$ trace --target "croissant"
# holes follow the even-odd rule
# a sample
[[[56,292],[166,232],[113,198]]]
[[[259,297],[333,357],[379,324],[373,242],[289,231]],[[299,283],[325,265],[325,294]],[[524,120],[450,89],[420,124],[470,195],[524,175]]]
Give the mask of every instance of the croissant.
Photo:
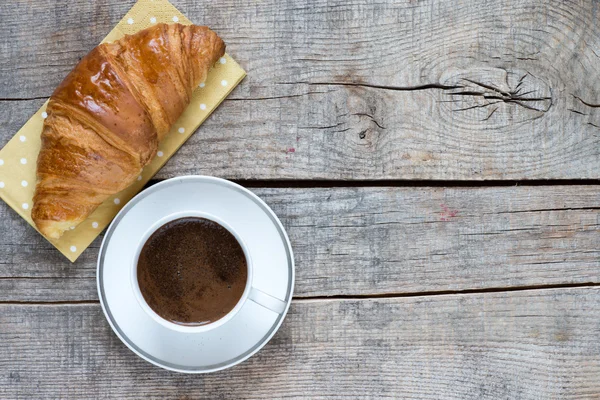
[[[158,24],[109,44],[101,44],[84,57],[57,88],[50,98],[41,136],[42,143],[37,162],[37,181],[33,201],[32,218],[40,232],[48,238],[57,239],[68,229],[82,222],[106,199],[130,185],[155,155],[160,141],[167,133],[191,100],[192,92],[206,77],[209,70],[224,53],[225,45],[215,32],[204,26],[173,24]]]

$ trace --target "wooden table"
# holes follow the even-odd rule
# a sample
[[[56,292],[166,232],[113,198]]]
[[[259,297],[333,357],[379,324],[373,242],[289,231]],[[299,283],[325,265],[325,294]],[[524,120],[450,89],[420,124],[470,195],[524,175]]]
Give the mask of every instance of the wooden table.
[[[297,280],[293,305],[280,331],[260,353],[238,367],[206,376],[189,376],[160,370],[135,356],[112,334],[98,303],[94,277],[100,237],[75,264],[69,263],[5,204],[0,202],[0,398],[238,398],[329,397],[496,399],[600,398],[600,2],[596,0],[415,1],[315,0],[305,1],[173,0],[194,22],[211,26],[226,40],[228,51],[249,73],[242,83],[156,177],[160,179],[189,174],[208,174],[236,180],[262,197],[282,219],[295,251]],[[132,5],[132,0],[74,1],[11,0],[0,5],[0,146],[5,144],[84,54],[94,47]]]

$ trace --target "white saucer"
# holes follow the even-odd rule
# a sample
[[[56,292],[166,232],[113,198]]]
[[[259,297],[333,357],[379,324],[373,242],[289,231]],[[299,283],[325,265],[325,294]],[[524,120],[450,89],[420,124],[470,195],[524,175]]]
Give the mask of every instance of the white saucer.
[[[218,178],[202,176],[188,176],[166,180],[151,187],[137,195],[122,209],[108,228],[100,250],[97,271],[97,282],[100,301],[107,320],[118,337],[135,353],[144,359],[160,367],[174,371],[190,373],[206,373],[228,368],[245,360],[261,349],[275,333],[281,324],[291,302],[294,283],[294,263],[292,250],[283,226],[274,213],[261,199],[246,189],[232,182]],[[129,273],[136,247],[144,234],[155,222],[164,217],[182,211],[204,212],[217,216],[231,226],[246,244],[254,265],[253,287],[285,303],[285,309],[280,314],[251,301],[246,302],[233,318],[215,329],[201,333],[178,332],[167,328],[154,320],[142,309],[134,294]]]

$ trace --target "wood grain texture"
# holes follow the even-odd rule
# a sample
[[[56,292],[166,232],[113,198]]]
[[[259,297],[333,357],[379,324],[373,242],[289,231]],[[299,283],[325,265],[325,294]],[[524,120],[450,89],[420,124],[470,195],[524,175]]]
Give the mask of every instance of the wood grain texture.
[[[600,290],[596,288],[571,289],[369,300],[302,301],[294,303],[280,331],[261,352],[246,362],[227,371],[204,376],[193,376],[166,372],[143,361],[128,350],[110,330],[98,305],[42,306],[0,305],[0,397],[35,399],[73,398],[120,399],[146,398],[177,399],[202,398],[327,398],[486,399],[588,399],[600,397],[600,348],[597,344],[600,333]]]
[[[0,399],[65,398],[233,398],[582,399],[600,398],[600,185],[568,186],[511,187],[413,187],[253,188],[280,216],[293,244],[296,261],[296,296],[282,329],[260,353],[236,368],[204,377],[168,373],[137,358],[112,333],[96,301],[95,268],[101,237],[72,265],[4,204],[0,202]],[[208,174],[233,179],[286,180],[523,180],[600,179],[600,2],[593,0],[501,0],[415,1],[309,0],[305,1],[171,0],[194,22],[211,26],[225,39],[230,54],[247,70],[248,76],[159,173],[157,179],[189,174]],[[133,1],[12,1],[0,3],[0,147],[6,143],[82,57],[97,44],[132,5]],[[559,284],[561,289],[540,289]]]
[[[546,187],[530,186],[526,187],[447,188],[417,187],[305,188],[257,188],[251,189],[269,204],[280,218],[288,233],[295,253],[296,269],[296,296],[369,295],[396,293],[414,293],[565,284],[600,283],[600,190],[595,186],[560,186]],[[5,205],[0,204],[0,290],[0,301],[96,300],[95,270],[100,237],[74,265],[70,263]]]
[[[303,2],[228,0],[219,2],[176,0],[172,1],[195,22],[212,26],[227,42],[228,50],[249,73],[244,82],[162,170],[159,179],[195,172],[239,179],[437,179],[441,180],[538,179],[600,179],[600,53],[599,6],[597,1],[490,0],[373,2],[312,0]],[[0,21],[6,33],[0,37],[0,99],[47,97],[81,57],[87,53],[126,12],[132,2],[61,2],[12,2],[0,4]],[[27,119],[39,101],[24,106],[21,102],[3,101],[0,113],[0,144],[4,144]]]

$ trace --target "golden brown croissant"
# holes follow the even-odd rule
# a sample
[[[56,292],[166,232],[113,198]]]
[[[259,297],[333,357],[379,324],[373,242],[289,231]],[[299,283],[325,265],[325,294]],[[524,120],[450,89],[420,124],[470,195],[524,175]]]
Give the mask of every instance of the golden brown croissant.
[[[174,24],[159,24],[109,44],[101,44],[84,57],[53,93],[48,104],[41,138],[42,144],[37,163],[37,181],[32,212],[32,218],[41,233],[50,238],[59,238],[65,230],[80,223],[106,199],[130,185],[140,173],[142,169],[156,155],[158,144],[190,102],[193,89],[205,80],[209,70],[225,51],[225,44],[212,30],[202,26]]]

